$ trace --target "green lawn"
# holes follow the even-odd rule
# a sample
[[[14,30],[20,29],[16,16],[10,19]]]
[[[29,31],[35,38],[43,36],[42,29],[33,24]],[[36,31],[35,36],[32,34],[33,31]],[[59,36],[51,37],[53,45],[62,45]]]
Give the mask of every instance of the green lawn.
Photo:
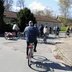
[[[61,28],[61,32],[65,32],[67,28],[67,27],[62,26]]]

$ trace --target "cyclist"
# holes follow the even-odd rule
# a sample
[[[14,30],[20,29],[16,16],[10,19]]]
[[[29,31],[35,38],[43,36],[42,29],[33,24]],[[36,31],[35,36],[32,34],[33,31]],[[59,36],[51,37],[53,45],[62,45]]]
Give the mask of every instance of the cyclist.
[[[70,36],[70,27],[67,27],[66,34],[68,36]]]
[[[60,29],[57,25],[57,31],[56,35],[59,35]]]
[[[19,31],[19,28],[17,24],[14,24],[12,30],[13,28],[14,33],[15,31],[16,36],[16,38]]]
[[[34,52],[36,52],[37,40],[38,33],[38,29],[35,29],[37,28],[33,26],[33,22],[31,21],[29,21],[29,26],[26,27],[24,31],[24,35],[26,36],[27,46],[26,54],[28,57],[28,49],[29,51],[28,47],[30,43],[34,43]]]

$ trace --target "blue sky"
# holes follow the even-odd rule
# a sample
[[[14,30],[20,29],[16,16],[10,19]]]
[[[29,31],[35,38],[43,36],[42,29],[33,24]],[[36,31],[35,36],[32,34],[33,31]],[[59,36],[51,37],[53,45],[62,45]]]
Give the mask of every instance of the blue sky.
[[[25,6],[31,9],[32,10],[36,9],[37,10],[44,10],[45,8],[50,10],[54,12],[54,14],[59,14],[59,13],[58,0],[25,0]],[[15,3],[16,4],[15,2],[13,6],[14,9],[12,10],[18,10],[19,8],[20,7],[16,7]],[[18,0],[14,0],[14,2],[16,1]]]

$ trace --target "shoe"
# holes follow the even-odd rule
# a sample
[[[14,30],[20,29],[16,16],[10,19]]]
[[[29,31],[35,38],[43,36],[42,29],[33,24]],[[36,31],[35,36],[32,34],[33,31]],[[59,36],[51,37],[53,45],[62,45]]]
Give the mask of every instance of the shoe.
[[[35,48],[34,51],[35,52],[37,52]]]

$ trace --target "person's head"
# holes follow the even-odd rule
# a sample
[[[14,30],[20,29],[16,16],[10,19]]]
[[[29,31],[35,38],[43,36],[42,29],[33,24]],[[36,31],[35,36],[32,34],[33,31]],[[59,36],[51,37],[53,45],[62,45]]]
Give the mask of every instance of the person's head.
[[[37,24],[34,24],[34,27],[37,27]]]
[[[33,22],[31,21],[29,21],[29,26],[33,26]]]

